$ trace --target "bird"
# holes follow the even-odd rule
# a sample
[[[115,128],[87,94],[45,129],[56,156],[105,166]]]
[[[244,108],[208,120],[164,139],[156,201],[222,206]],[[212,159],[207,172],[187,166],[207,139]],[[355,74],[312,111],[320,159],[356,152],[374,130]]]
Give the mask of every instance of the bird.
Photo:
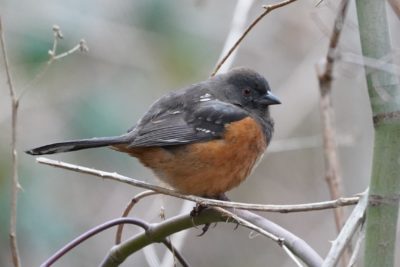
[[[31,155],[41,155],[59,153],[107,146],[117,151],[126,153],[136,158],[145,166],[151,169],[156,177],[182,194],[218,199],[226,199],[226,192],[236,187],[247,178],[263,155],[271,141],[274,128],[274,122],[270,115],[269,106],[282,103],[279,99],[273,94],[267,81],[261,74],[249,68],[241,67],[211,77],[206,80],[166,94],[153,103],[148,110],[138,122],[126,132],[117,136],[92,138],[53,143],[31,149],[25,152]]]

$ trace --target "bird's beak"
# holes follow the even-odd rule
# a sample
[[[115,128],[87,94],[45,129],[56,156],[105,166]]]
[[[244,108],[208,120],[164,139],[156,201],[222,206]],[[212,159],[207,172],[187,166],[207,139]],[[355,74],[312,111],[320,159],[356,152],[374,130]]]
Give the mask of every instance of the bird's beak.
[[[269,91],[260,99],[260,103],[266,105],[270,105],[281,104],[281,101],[274,95]]]

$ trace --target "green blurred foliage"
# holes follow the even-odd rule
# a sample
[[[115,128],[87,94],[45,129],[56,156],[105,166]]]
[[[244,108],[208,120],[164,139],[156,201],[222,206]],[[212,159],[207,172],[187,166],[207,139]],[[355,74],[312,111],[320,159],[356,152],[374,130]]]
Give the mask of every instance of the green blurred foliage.
[[[135,24],[147,31],[153,32],[157,37],[154,41],[149,43],[156,53],[159,58],[159,62],[165,70],[170,70],[169,74],[179,81],[183,77],[189,78],[195,75],[199,68],[213,65],[214,61],[209,60],[218,56],[217,51],[210,55],[210,46],[203,38],[194,31],[190,32],[184,30],[184,23],[181,22],[187,18],[178,16],[183,13],[178,11],[180,7],[172,5],[166,1],[160,0],[153,0],[147,1],[143,0],[138,3],[139,8],[134,9],[134,18]]]

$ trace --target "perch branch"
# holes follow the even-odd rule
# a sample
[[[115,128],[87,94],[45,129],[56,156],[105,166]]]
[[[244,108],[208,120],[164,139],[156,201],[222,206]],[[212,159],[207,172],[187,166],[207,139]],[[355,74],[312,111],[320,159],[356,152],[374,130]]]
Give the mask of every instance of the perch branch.
[[[198,216],[192,217],[188,214],[176,216],[156,224],[152,224],[153,228],[145,233],[140,233],[125,241],[120,244],[113,247],[100,265],[104,267],[111,266],[117,266],[123,262],[127,257],[146,246],[159,240],[164,240],[166,237],[183,230],[191,228],[197,225],[216,222],[236,222],[235,219],[226,213],[222,213],[214,208],[209,208],[202,211]],[[278,237],[278,246],[281,242],[298,257],[309,266],[321,266],[322,262],[321,258],[309,245],[299,238],[281,227],[266,219],[260,216],[250,212],[241,210],[228,210],[235,214],[235,218],[239,217],[253,225],[255,230],[260,229]]]
[[[115,173],[107,172],[85,167],[49,159],[42,157],[38,157],[36,162],[55,167],[95,176],[120,182],[149,190],[155,191],[161,194],[168,195],[206,205],[211,206],[216,206],[228,208],[244,209],[248,210],[270,212],[278,212],[282,213],[297,212],[328,209],[357,204],[360,196],[344,198],[339,198],[335,200],[305,204],[285,205],[273,205],[251,204],[246,203],[232,202],[210,199],[189,195],[184,195],[177,192],[177,191],[158,186],[152,185],[148,183]]]

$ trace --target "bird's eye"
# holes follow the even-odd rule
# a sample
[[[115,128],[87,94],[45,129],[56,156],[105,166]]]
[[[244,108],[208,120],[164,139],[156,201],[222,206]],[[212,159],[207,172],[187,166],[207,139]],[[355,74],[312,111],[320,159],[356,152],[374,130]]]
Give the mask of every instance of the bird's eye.
[[[244,88],[242,92],[243,96],[247,97],[251,95],[251,90],[249,88],[245,88],[245,90]]]

